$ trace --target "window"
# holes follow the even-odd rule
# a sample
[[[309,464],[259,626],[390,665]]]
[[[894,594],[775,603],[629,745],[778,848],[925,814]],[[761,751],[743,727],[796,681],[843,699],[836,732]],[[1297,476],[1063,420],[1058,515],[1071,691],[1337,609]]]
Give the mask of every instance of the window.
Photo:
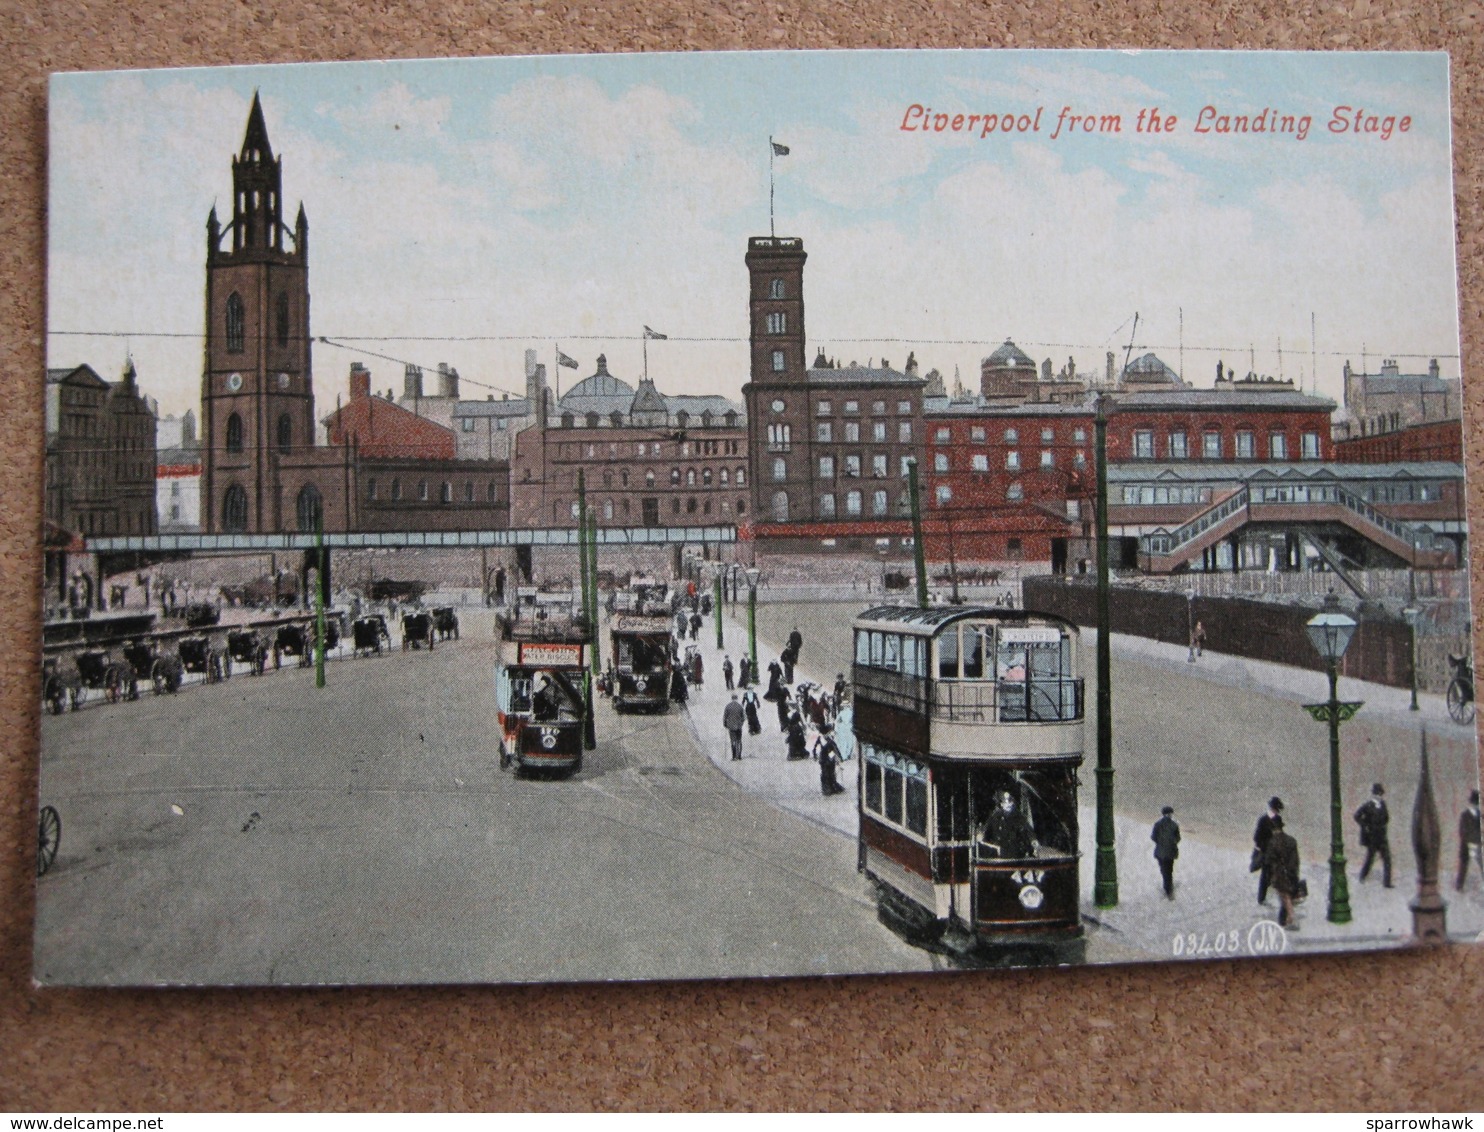
[[[872,455],[872,472],[873,478],[885,478],[888,473],[888,458],[885,454]]]
[[[1004,433],[1004,442],[1007,444],[1018,444],[1018,430],[1013,428],[1007,428]]]
[[[986,472],[989,470],[987,454],[977,453],[971,456],[971,470],[977,472]]]
[[[466,417],[461,420],[462,431],[466,432],[470,432],[474,431],[475,422],[473,418]]]
[[[789,499],[786,492],[780,491],[774,494],[772,498],[772,517],[775,522],[786,522],[789,517]]]
[[[859,491],[851,491],[846,493],[846,513],[850,516],[860,516],[862,507],[862,493]]]
[[[1306,460],[1316,460],[1320,458],[1320,435],[1315,432],[1304,432],[1301,438],[1301,450],[1302,458]]]
[[[735,483],[737,487],[743,487],[746,483],[746,469],[743,467],[737,467],[735,475]]]
[[[242,419],[239,414],[233,412],[227,420],[225,445],[227,453],[242,453],[244,444],[244,432]]]
[[[1255,441],[1254,434],[1249,431],[1238,431],[1235,436],[1236,458],[1241,459],[1253,459],[1255,455]]]
[[[885,516],[888,512],[888,493],[883,490],[878,490],[873,492],[872,499],[872,513],[876,516]]]
[[[924,839],[927,833],[928,791],[928,772],[924,765],[885,749],[868,744],[861,744],[865,785],[864,807],[878,817]]]
[[[844,473],[847,478],[858,478],[861,474],[861,459],[859,455],[847,455],[844,460]]]
[[[402,487],[399,479],[394,478],[391,485],[391,499],[394,501],[400,501],[402,498]]]
[[[1042,444],[1049,444],[1053,442],[1054,438],[1054,433],[1052,428],[1048,427],[1042,427],[1040,435]]]
[[[878,400],[874,402],[872,410],[874,414],[884,414],[886,411],[886,402]]]
[[[947,473],[949,470],[949,458],[947,453],[939,452],[934,455],[934,471],[940,473]]]
[[[858,443],[860,440],[860,426],[858,422],[847,422],[844,426],[844,438],[846,443]]]
[[[302,533],[315,532],[322,522],[322,499],[318,490],[313,484],[307,484],[299,491],[296,501],[296,514],[298,530]]]
[[[1007,540],[1006,549],[1008,559],[1017,560],[1022,557],[1022,542],[1020,538],[1016,537],[1012,537]]]
[[[1220,460],[1222,455],[1221,447],[1221,435],[1219,431],[1205,431],[1202,438],[1202,458],[1210,460]]]
[[[835,460],[833,456],[820,456],[818,465],[819,471],[819,478],[824,479],[833,479],[835,474]]]
[[[730,480],[729,470],[725,468],[721,468],[719,472],[719,485],[724,488],[729,486]],[[625,486],[627,486],[627,473],[625,473]]]
[[[831,493],[826,493],[820,496],[820,517],[827,519],[834,518],[836,513],[835,510],[835,496]]]
[[[669,475],[669,479],[671,487],[678,487],[680,484],[680,470],[677,468],[671,468]]]
[[[771,312],[766,317],[767,334],[778,335],[786,333],[786,315],[782,312]]]
[[[828,421],[816,423],[816,438],[818,442],[824,443],[828,443],[832,441],[832,424]]]
[[[1055,464],[1055,459],[1053,450],[1045,449],[1040,452],[1040,467],[1044,469],[1054,468]]]
[[[1086,441],[1086,430],[1083,428],[1078,428],[1074,430],[1073,439],[1075,444],[1084,444]]]
[[[367,499],[373,501],[377,499],[377,480],[373,477],[368,479],[367,484]]]
[[[822,417],[830,416],[832,412],[832,402],[829,400],[819,400],[816,405],[816,415]]]
[[[222,522],[224,531],[231,533],[241,533],[247,530],[247,498],[245,489],[238,485],[232,485],[227,490],[224,497]]]
[[[887,435],[886,423],[881,421],[876,421],[872,423],[872,438],[875,443],[885,443]]]
[[[697,480],[695,468],[686,469],[685,478],[686,487],[695,487]]]
[[[287,347],[289,343],[290,332],[289,323],[289,300],[286,292],[279,292],[276,301],[276,330],[279,347]]]
[[[614,508],[612,500],[605,500],[603,506],[603,519],[610,521],[614,518]]]
[[[769,424],[767,428],[767,444],[769,452],[788,452],[791,447],[791,426],[787,424]]]
[[[245,314],[243,301],[237,292],[233,292],[226,301],[225,326],[226,348],[229,353],[242,353],[245,349]]]
[[[293,430],[291,417],[287,412],[279,416],[277,423],[277,443],[280,453],[286,454],[291,450]]]
[[[464,487],[464,503],[473,503],[475,498],[475,489],[472,481],[466,481]]]
[[[855,400],[847,400],[844,404],[844,412],[848,414],[858,413],[859,409],[859,403]]]
[[[1084,469],[1087,464],[1087,457],[1084,451],[1079,450],[1075,453],[1074,460],[1074,467],[1079,470]]]
[[[645,480],[646,488],[653,489],[655,486],[655,474],[653,470],[647,470],[645,476]]]
[[[1170,433],[1168,440],[1168,455],[1170,460],[1184,460],[1188,457],[1187,434],[1182,430],[1175,430]]]
[[[490,481],[487,486],[486,501],[491,504],[496,503],[498,498],[498,492],[496,481]]]
[[[427,501],[429,497],[428,486],[427,481],[423,480],[418,482],[417,497],[419,501]]]
[[[948,503],[952,498],[952,494],[951,487],[947,485],[939,485],[936,489],[936,502],[941,505]]]
[[[909,400],[897,401],[897,412],[901,415],[909,415],[912,411],[912,404]]]
[[[1018,481],[1013,481],[1008,486],[1006,490],[1006,498],[1010,501],[1019,501],[1023,499],[1024,495],[1022,484]]]
[[[440,502],[445,504],[452,503],[452,489],[451,485],[448,481],[444,481],[441,485],[440,490]]]
[[[1133,435],[1133,454],[1136,459],[1154,459],[1154,433],[1150,430],[1136,430]]]
[[[769,298],[776,300],[785,299],[785,283],[783,279],[779,278],[775,278],[770,281],[769,290]]]
[[[1021,466],[1019,454],[1017,450],[1011,450],[1006,453],[1005,466],[1007,470],[1019,470]]]
[[[771,356],[772,370],[775,372],[783,372],[786,368],[785,355],[784,351],[778,350],[774,350]]]
[[[786,462],[782,457],[774,458],[772,471],[774,481],[785,481],[787,476]]]
[[[947,427],[937,427],[934,433],[934,442],[940,444],[947,444],[951,442],[951,429]]]
[[[1287,436],[1282,433],[1271,433],[1269,439],[1269,455],[1272,460],[1288,460]]]

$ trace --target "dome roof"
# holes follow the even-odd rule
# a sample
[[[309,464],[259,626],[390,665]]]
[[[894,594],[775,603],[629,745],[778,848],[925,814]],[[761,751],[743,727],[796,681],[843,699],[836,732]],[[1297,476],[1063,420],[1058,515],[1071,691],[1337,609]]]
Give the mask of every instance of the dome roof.
[[[1035,369],[1036,363],[1015,345],[1012,340],[1007,338],[1004,343],[985,359],[984,365],[996,367],[1011,368],[1026,368]]]
[[[622,395],[632,397],[635,391],[631,386],[610,374],[607,369],[606,356],[599,354],[597,361],[597,371],[568,390],[561,398],[564,403],[568,398],[607,397]]]

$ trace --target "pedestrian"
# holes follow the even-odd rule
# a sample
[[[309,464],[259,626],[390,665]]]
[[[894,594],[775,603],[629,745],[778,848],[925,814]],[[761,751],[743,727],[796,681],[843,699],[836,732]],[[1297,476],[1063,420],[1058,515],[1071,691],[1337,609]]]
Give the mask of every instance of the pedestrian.
[[[787,642],[787,647],[793,652],[795,664],[802,648],[803,638],[796,624],[790,633]]]
[[[698,634],[702,624],[702,618],[699,612],[693,612],[690,616],[689,622],[690,632],[690,639],[694,641],[698,639]]]
[[[789,719],[792,712],[792,704],[790,696],[785,692],[781,690],[775,702],[781,732],[787,732],[789,724]]]
[[[692,682],[698,687],[703,685],[703,662],[701,653],[699,649],[694,649],[691,658]]]
[[[1203,656],[1203,651],[1206,638],[1206,632],[1201,621],[1197,620],[1192,635],[1192,646],[1197,658]]]
[[[805,760],[809,757],[808,753],[805,728],[802,717],[795,711],[789,717],[786,728],[786,760],[791,761]]]
[[[732,761],[742,760],[742,731],[745,720],[744,710],[739,702],[737,694],[734,692],[724,710],[722,724],[729,736]]]
[[[782,669],[777,661],[770,661],[768,668],[768,685],[763,697],[771,702],[776,702],[780,699],[785,698],[786,694],[783,688]]]
[[[683,668],[677,665],[671,669],[670,697],[673,702],[682,705],[686,704],[688,698],[687,681]]]
[[[780,658],[783,668],[783,679],[784,683],[791,686],[795,681],[794,671],[797,660],[797,652],[790,646],[782,651]]]
[[[1167,805],[1162,808],[1162,816],[1154,825],[1151,832],[1151,840],[1155,843],[1154,855],[1160,869],[1165,897],[1172,900],[1174,896],[1173,875],[1175,862],[1178,857],[1178,845],[1181,839],[1180,828],[1173,818],[1173,807]]]
[[[844,700],[847,684],[843,673],[838,673],[834,685],[832,700],[832,713],[834,718],[838,719]]]
[[[1284,831],[1282,816],[1272,818],[1272,828],[1264,856],[1273,890],[1278,893],[1280,904],[1278,924],[1291,930],[1297,930],[1297,925],[1293,923],[1295,898],[1299,890],[1300,860],[1296,840]]]
[[[1481,826],[1480,793],[1477,789],[1470,792],[1468,805],[1461,813],[1459,823],[1459,862],[1455,889],[1461,891],[1464,887],[1469,862],[1471,857],[1475,860],[1484,876],[1484,847],[1481,847]]]
[[[728,654],[724,654],[722,665],[722,671],[726,689],[730,691],[734,689],[734,666]]]
[[[754,688],[748,687],[743,691],[742,700],[749,734],[755,736],[761,734],[762,729],[759,717],[759,698]]]
[[[1360,844],[1367,852],[1359,874],[1359,880],[1363,883],[1367,879],[1375,859],[1379,854],[1383,865],[1383,883],[1385,888],[1392,888],[1392,862],[1388,836],[1389,814],[1384,798],[1384,787],[1380,782],[1372,785],[1371,796],[1353,815],[1360,828]]]
[[[841,760],[840,752],[832,733],[832,729],[827,723],[821,730],[815,745],[814,753],[819,762],[821,790],[822,794],[827,797],[846,792],[845,788],[838,783],[836,776],[836,768]]]
[[[1252,858],[1252,871],[1260,872],[1257,899],[1259,904],[1266,904],[1267,893],[1271,884],[1271,872],[1267,864],[1266,852],[1270,842],[1274,822],[1279,820],[1284,807],[1280,798],[1275,796],[1269,799],[1267,811],[1259,818],[1254,835],[1254,852]]]
[[[744,655],[739,661],[738,670],[738,686],[742,688],[748,688],[753,684],[754,675],[751,662],[749,657]]]

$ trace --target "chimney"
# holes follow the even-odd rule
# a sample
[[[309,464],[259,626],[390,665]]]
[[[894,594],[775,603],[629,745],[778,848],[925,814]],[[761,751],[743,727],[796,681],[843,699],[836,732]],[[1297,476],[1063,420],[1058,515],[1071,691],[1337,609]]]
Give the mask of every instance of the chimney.
[[[350,393],[352,400],[370,398],[370,372],[362,363],[352,362],[350,370]]]
[[[597,375],[608,375],[606,356],[603,354],[599,354],[597,359],[596,368]]]
[[[424,396],[423,387],[423,376],[420,367],[410,363],[405,366],[404,375],[404,400],[416,400]]]
[[[459,396],[459,376],[456,369],[444,363],[439,363],[439,386],[438,397],[457,400]]]
[[[535,372],[537,353],[535,349],[529,348],[525,350],[525,374],[528,379],[532,377]]]
[[[1440,377],[1440,367],[1437,359],[1434,358],[1429,361],[1428,374],[1431,378],[1436,379]]]

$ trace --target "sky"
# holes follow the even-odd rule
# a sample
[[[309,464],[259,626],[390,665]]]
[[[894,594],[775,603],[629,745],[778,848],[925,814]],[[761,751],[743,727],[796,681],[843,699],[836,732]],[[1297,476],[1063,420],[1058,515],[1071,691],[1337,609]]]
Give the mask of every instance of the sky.
[[[950,51],[642,54],[320,64],[54,75],[50,92],[47,365],[89,364],[112,381],[132,355],[144,390],[170,415],[199,405],[206,214],[231,215],[231,167],[256,89],[282,170],[286,222],[302,200],[308,216],[313,335],[314,380],[320,416],[345,394],[350,363],[368,364],[375,388],[401,391],[403,362],[458,367],[466,398],[522,392],[525,349],[549,364],[557,347],[582,365],[560,373],[564,388],[606,354],[610,371],[634,384],[643,371],[642,327],[669,335],[648,345],[648,372],[663,392],[739,395],[747,378],[746,239],[769,233],[770,137],[790,150],[772,159],[776,234],[804,239],[807,349],[848,362],[918,362],[975,387],[980,359],[1009,337],[1034,358],[1101,374],[1105,355],[1154,352],[1196,385],[1210,386],[1217,365],[1287,377],[1338,399],[1343,362],[1375,372],[1384,356],[1417,373],[1435,356],[1445,377],[1459,371],[1447,56],[1430,54]],[[1235,116],[1289,129],[1236,132]]]

